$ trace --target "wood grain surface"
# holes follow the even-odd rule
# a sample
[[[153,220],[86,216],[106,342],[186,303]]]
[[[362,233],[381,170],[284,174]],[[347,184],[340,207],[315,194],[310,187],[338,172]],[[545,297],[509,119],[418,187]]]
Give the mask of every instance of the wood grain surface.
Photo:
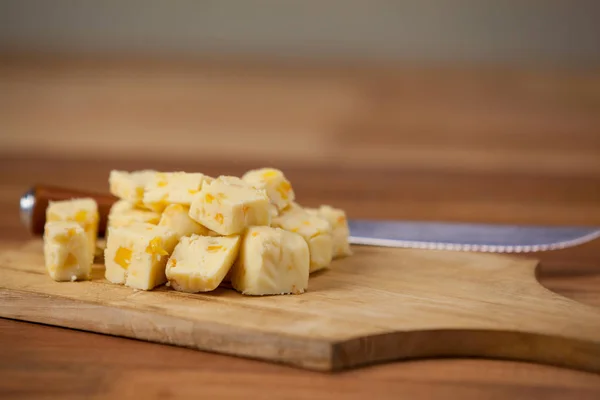
[[[199,61],[182,62],[26,57],[3,57],[0,63],[0,249],[14,249],[30,237],[19,221],[17,199],[27,188],[37,182],[106,192],[108,171],[113,168],[133,169],[147,167],[238,174],[249,168],[274,162],[289,175],[302,201],[310,206],[330,202],[346,209],[352,217],[485,222],[600,225],[600,95],[598,71],[538,70],[529,68],[451,67],[351,67]],[[329,375],[186,349],[9,320],[0,320],[0,397],[5,398],[140,398],[189,398],[200,393],[223,398],[399,398],[563,398],[596,399],[600,394],[600,376],[590,373],[520,362],[462,359],[427,360],[392,363]],[[600,307],[600,243],[594,242],[576,248],[538,254],[540,283],[555,292],[596,308]],[[227,141],[237,148],[235,156],[224,157]],[[207,133],[222,125],[223,142]],[[166,135],[180,139],[165,151]],[[247,141],[247,133],[258,133],[259,141]],[[306,134],[303,143],[291,133]],[[43,136],[58,138],[49,143]]]
[[[222,288],[207,294],[190,294],[177,292],[165,286],[146,292],[112,284],[104,279],[104,265],[95,263],[91,281],[72,283],[57,283],[48,278],[44,265],[42,242],[39,238],[14,250],[0,252],[0,316],[4,317],[132,338],[288,364],[312,370],[330,371],[407,358],[462,356],[514,359],[552,364],[600,373],[600,310],[557,295],[542,287],[535,278],[536,261],[501,255],[354,246],[354,256],[334,261],[328,269],[312,275],[308,292],[300,296],[245,297],[230,289]]]

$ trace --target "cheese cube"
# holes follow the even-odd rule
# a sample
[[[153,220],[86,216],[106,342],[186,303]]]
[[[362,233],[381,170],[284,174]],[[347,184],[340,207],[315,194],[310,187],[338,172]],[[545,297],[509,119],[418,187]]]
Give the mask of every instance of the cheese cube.
[[[124,200],[118,200],[111,208],[108,217],[107,225],[109,228],[116,227],[126,226],[134,222],[144,222],[153,224],[157,224],[159,222],[161,215],[156,212],[139,208]]]
[[[46,211],[46,222],[63,221],[73,221],[78,223],[84,230],[87,236],[88,243],[87,247],[90,254],[94,254],[95,252],[98,229],[98,224],[99,218],[98,209],[96,201],[90,198],[75,199],[60,201],[50,201]]]
[[[189,236],[193,234],[205,236],[217,236],[217,234],[200,224],[196,222],[189,217],[189,207],[179,204],[172,204],[167,206],[163,212],[158,225],[166,227],[173,231],[178,239],[184,236]]]
[[[351,255],[352,253],[349,242],[349,238],[350,234],[346,215],[344,211],[327,205],[323,205],[317,209],[306,209],[310,214],[318,216],[328,221],[332,228],[333,253],[333,257],[337,258]]]
[[[166,266],[166,275],[171,285],[175,290],[192,293],[211,291],[217,288],[227,274],[237,257],[239,249],[240,236],[218,237],[210,237],[193,235],[189,237],[183,237],[177,245]]]
[[[201,173],[171,172],[173,173],[155,173],[146,186],[145,192],[143,198],[144,205],[150,209],[160,212],[169,204],[180,204],[190,206],[194,196],[200,191],[204,182],[209,182],[213,179]]]
[[[166,282],[165,266],[169,256],[177,243],[177,238],[174,232],[165,227],[144,223],[133,223],[127,226],[110,228],[105,251],[106,279],[113,283],[124,284],[135,289],[149,290]]]
[[[146,186],[156,173],[156,171],[150,170],[145,170],[130,172],[114,170],[110,172],[109,179],[110,192],[114,195],[135,205],[141,205],[143,201],[144,193]]]
[[[189,214],[192,219],[221,235],[241,234],[248,226],[263,225],[269,225],[271,218],[270,203],[265,191],[253,187],[236,177],[219,177],[211,182],[204,184],[201,191],[194,199]]]
[[[308,246],[303,238],[297,234],[280,229],[260,226],[262,227],[252,227],[247,230],[242,240],[239,257],[231,272],[231,282],[234,289],[248,295],[297,294],[303,293],[308,288],[309,268],[310,259]]]
[[[89,251],[88,236],[84,230],[77,222],[69,221],[46,222],[44,233],[44,246],[45,266],[51,278],[57,281],[72,281],[86,279],[90,279],[93,256]]]
[[[118,200],[112,205],[110,209],[109,214],[117,214],[136,209],[135,205],[125,200]]]
[[[272,220],[272,226],[281,228],[291,232],[297,233],[304,238],[308,245],[310,253],[310,272],[314,272],[326,267],[329,265],[332,259],[332,253],[333,245],[331,233],[332,232],[330,224],[325,220],[319,217],[312,215],[299,207],[293,207]]]
[[[292,187],[290,183],[285,177],[283,173],[279,170],[270,168],[261,169],[249,171],[241,178],[246,182],[259,189],[264,189],[269,197],[271,203],[276,207],[277,211],[283,210],[285,208],[296,198]]]

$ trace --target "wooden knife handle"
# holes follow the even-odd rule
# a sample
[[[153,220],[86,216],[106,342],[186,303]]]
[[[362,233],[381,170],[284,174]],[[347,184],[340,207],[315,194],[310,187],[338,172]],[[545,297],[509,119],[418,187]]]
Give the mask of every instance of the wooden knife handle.
[[[39,235],[43,234],[46,217],[46,211],[49,201],[68,200],[68,199],[85,197],[95,199],[98,204],[99,218],[99,236],[104,236],[106,227],[108,214],[111,207],[118,199],[112,195],[85,191],[56,186],[46,185],[39,184],[33,187],[29,194],[33,200],[29,217],[29,228],[32,234]],[[21,202],[22,213],[26,213],[23,209],[23,199]],[[25,215],[24,222],[27,218]]]

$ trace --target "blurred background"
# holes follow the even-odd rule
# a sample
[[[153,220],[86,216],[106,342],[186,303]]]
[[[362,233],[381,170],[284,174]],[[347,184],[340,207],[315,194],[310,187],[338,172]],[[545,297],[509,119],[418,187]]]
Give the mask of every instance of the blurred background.
[[[598,180],[600,169],[600,2],[581,0],[461,0],[183,1],[86,1],[0,0],[0,152],[3,178],[22,188],[18,179],[33,180],[40,169],[56,168],[43,179],[91,188],[105,183],[109,169],[142,167],[200,169],[210,173],[241,173],[246,168],[271,165],[286,169],[311,196],[304,200],[309,204],[335,199],[361,215],[405,218],[482,219],[505,221],[515,218],[534,222],[548,217],[553,203],[568,199],[574,207],[567,214],[548,218],[556,223],[600,221]],[[451,182],[466,175],[471,180],[459,190]],[[503,211],[491,199],[514,205]],[[405,199],[401,210],[393,211],[397,199]],[[538,208],[521,206],[527,202],[542,202]],[[504,181],[519,190],[502,191]],[[329,182],[336,178],[335,194]],[[376,207],[387,200],[389,207]]]

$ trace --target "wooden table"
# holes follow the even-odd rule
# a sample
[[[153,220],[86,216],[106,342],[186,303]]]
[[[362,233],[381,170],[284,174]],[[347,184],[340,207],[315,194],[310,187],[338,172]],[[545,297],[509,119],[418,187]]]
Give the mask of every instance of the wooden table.
[[[9,57],[0,64],[0,195],[0,247],[6,248],[29,237],[18,219],[17,199],[34,181],[106,191],[109,169],[151,167],[168,170],[197,170],[212,174],[238,174],[251,167],[268,163],[283,168],[294,184],[300,201],[307,205],[331,203],[346,209],[351,217],[490,222],[600,225],[600,74],[593,71],[540,71],[536,70],[302,66],[187,61],[179,63]],[[423,360],[386,364],[330,375],[167,346],[0,319],[0,397],[117,398],[167,398],[200,395],[230,398],[398,398],[399,394],[412,398],[599,398],[600,376],[583,372],[509,361],[475,360]],[[540,254],[542,283],[553,291],[600,308],[600,241],[571,249]],[[206,132],[219,132],[216,139]]]

